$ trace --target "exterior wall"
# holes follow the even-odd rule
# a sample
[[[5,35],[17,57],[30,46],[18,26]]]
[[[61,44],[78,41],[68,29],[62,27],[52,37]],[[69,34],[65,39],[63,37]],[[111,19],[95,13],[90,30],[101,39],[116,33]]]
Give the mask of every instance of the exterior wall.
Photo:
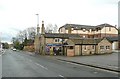
[[[98,54],[109,53],[113,52],[112,51],[112,45],[108,40],[104,39],[98,44]],[[100,46],[103,46],[103,49],[100,49]],[[109,46],[109,49],[106,49],[106,46]]]
[[[75,54],[74,53],[74,49],[67,49],[67,56],[74,56]]]
[[[68,30],[66,28],[65,33],[68,33]]]
[[[113,27],[104,27],[101,29],[101,33],[114,34],[118,34],[118,30]],[[111,30],[109,32],[109,28],[111,28]]]
[[[82,30],[72,30],[72,32],[70,33],[75,34],[88,34],[88,31],[86,29],[85,32]]]
[[[89,55],[97,53],[95,51],[95,45],[82,45],[82,55]],[[94,46],[94,50],[93,47],[92,46]],[[85,50],[85,48],[86,48],[86,49]]]
[[[61,29],[60,27],[59,33],[66,33],[66,31],[64,27],[62,27]]]
[[[45,38],[46,40],[46,44],[49,43],[54,43],[54,39],[52,38]]]
[[[46,40],[46,44],[55,44],[53,43],[57,44],[55,43],[60,44],[63,42],[59,41],[55,42],[55,39],[61,39],[59,38],[45,38]]]
[[[75,55],[78,56],[80,55],[80,46],[79,45],[75,45]]]
[[[108,36],[113,37],[114,37],[118,35],[118,30],[114,27],[103,27],[102,29],[97,31],[98,30],[92,31],[91,28],[88,32],[88,30],[85,30],[85,32],[82,30],[77,30],[70,28],[72,29],[71,32],[73,34],[80,34],[80,36],[87,38],[95,38],[93,37],[97,38],[110,37]],[[59,33],[68,33],[68,30],[63,27],[61,28]],[[61,32],[61,30],[62,30],[62,31]]]
[[[118,42],[116,41],[112,43],[112,50],[118,50]]]

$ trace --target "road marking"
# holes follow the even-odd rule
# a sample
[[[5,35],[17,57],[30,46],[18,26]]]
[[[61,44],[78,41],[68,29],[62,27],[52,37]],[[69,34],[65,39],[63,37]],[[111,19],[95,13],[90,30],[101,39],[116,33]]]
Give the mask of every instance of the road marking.
[[[34,63],[37,65],[47,70],[49,69],[37,63]]]
[[[63,77],[64,79],[64,76],[60,75],[59,76],[59,77]]]
[[[67,62],[67,63],[79,66],[84,66],[82,65],[81,65],[73,63]]]

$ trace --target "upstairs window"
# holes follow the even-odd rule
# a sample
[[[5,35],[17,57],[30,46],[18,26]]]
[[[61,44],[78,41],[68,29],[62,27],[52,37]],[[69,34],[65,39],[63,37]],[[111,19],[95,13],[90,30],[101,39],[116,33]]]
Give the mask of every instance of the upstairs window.
[[[57,39],[55,39],[55,42],[57,42]]]
[[[62,33],[62,29],[60,29],[61,31]]]
[[[109,31],[111,31],[111,27],[109,27]]]
[[[83,32],[87,31],[85,30],[87,29],[83,29]]]
[[[59,39],[55,39],[55,42],[59,42]]]

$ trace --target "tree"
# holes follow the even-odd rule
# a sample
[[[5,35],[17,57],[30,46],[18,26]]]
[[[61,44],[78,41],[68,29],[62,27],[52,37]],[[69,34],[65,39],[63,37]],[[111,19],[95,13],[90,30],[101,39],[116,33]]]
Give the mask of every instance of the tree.
[[[29,27],[31,28],[27,28],[28,38],[29,39],[34,40],[35,39],[36,29],[35,27]]]
[[[9,44],[6,42],[4,43],[2,43],[3,49],[8,49],[9,48]]]
[[[52,24],[48,24],[47,26],[46,24],[45,32],[48,33],[52,33],[53,31],[53,25]]]
[[[48,33],[57,33],[58,27],[55,23],[55,25],[49,24],[47,26],[46,24],[45,32]]]
[[[58,31],[58,26],[55,24],[53,28],[53,33],[57,33]]]

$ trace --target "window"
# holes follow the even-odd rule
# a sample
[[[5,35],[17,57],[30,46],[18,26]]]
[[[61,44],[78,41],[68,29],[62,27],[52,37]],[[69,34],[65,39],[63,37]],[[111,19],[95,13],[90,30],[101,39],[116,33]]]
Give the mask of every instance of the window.
[[[59,38],[58,41],[59,43]]]
[[[83,35],[83,38],[85,38],[85,35]]]
[[[84,46],[84,50],[86,50],[86,46]]]
[[[111,27],[109,27],[109,31],[111,31]]]
[[[74,28],[71,28],[71,31],[74,31]]]
[[[92,48],[93,49],[96,47],[93,45]]]
[[[85,30],[87,29],[83,29],[83,32],[87,31]]]
[[[62,33],[62,29],[60,29],[61,31]]]
[[[106,46],[106,49],[110,49],[110,46]]]
[[[73,49],[73,46],[70,46],[70,49]]]
[[[55,39],[55,42],[57,42],[57,39]]]
[[[104,49],[104,46],[100,46],[100,49]]]
[[[72,49],[73,49],[73,46],[70,46],[67,48]]]

